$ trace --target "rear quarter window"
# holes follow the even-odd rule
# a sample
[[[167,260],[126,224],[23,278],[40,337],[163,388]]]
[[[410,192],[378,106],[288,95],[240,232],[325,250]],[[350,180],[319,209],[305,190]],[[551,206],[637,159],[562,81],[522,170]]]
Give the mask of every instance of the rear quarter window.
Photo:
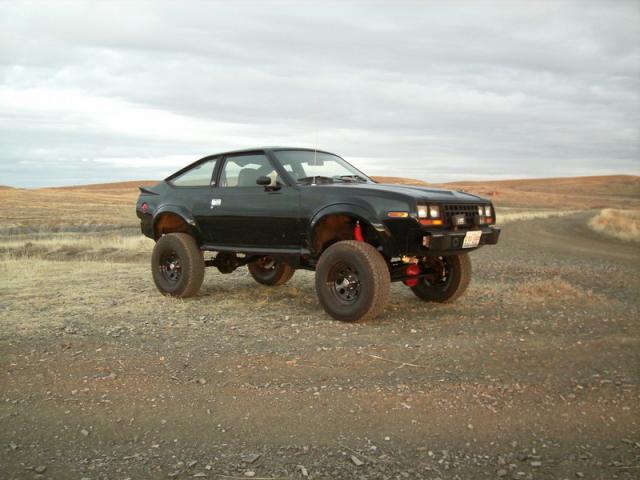
[[[212,159],[197,165],[176,177],[171,179],[170,184],[180,187],[209,186],[212,184],[214,170],[218,159]]]

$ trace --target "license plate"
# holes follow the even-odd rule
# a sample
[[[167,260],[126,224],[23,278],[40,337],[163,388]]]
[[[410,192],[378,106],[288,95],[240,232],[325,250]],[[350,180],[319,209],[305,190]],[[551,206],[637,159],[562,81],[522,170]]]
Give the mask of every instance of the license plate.
[[[462,248],[473,248],[478,246],[482,235],[482,231],[468,231],[465,236],[463,243]]]

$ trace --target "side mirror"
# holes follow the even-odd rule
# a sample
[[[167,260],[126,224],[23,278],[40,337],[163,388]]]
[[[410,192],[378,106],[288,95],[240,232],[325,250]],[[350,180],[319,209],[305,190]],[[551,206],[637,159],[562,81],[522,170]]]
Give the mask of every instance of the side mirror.
[[[268,186],[271,184],[271,178],[267,176],[264,175],[257,178],[256,183],[258,185],[267,187]]]

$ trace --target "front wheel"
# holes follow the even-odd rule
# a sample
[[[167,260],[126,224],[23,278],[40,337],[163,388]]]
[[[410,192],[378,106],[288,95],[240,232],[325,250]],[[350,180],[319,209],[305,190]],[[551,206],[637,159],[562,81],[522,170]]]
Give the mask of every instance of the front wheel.
[[[203,255],[195,240],[191,235],[184,233],[169,233],[161,237],[154,246],[151,263],[153,280],[159,291],[163,294],[183,298],[189,297],[196,294],[200,288],[204,277],[204,262]]]
[[[420,279],[419,283],[411,288],[412,292],[419,298],[424,301],[447,303],[453,302],[461,296],[466,290],[470,283],[472,270],[469,256],[466,252],[464,254],[427,258],[423,267],[430,273]]]
[[[285,262],[266,255],[248,264],[248,269],[251,275],[258,283],[269,286],[277,286],[285,284],[293,275],[295,273],[295,269]]]
[[[335,319],[350,322],[370,319],[382,312],[388,301],[390,288],[390,273],[384,257],[372,246],[362,241],[353,241],[349,240],[335,243],[324,251],[320,257],[316,267],[315,281],[317,294],[320,302],[326,312]]]

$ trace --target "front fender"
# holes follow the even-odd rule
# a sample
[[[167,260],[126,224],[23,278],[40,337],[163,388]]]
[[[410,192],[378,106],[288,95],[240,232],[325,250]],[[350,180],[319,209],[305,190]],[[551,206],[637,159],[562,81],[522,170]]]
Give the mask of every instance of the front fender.
[[[397,249],[392,235],[388,228],[379,219],[373,209],[364,206],[351,203],[340,203],[324,207],[314,213],[309,223],[307,231],[307,236],[311,248],[312,246],[311,238],[313,240],[314,231],[318,224],[328,215],[344,215],[356,218],[364,225],[368,226],[372,232],[374,232],[379,242],[383,249],[383,253],[388,257],[392,257],[396,255]]]

